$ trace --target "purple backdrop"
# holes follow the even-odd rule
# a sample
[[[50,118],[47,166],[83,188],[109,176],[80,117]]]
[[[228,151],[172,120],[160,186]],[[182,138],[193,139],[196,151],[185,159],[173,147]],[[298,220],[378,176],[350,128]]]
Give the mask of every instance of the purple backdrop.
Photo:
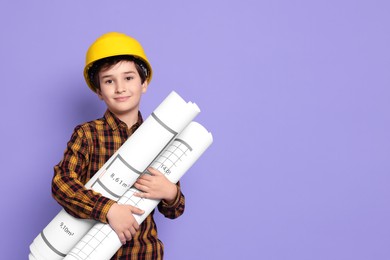
[[[333,0],[211,1],[71,1],[5,1],[0,3],[2,121],[0,130],[2,139],[0,193],[3,203],[0,218],[1,228],[0,259],[27,259],[30,243],[61,209],[51,197],[50,186],[53,167],[60,159],[73,129],[77,124],[100,117],[104,111],[104,106],[85,85],[82,74],[86,49],[97,36],[109,31],[119,31],[132,35],[141,41],[154,68],[154,78],[143,100],[142,112],[146,116],[173,90],[199,105],[203,112],[196,118],[214,134],[214,144],[184,177],[182,183],[187,200],[186,213],[174,222],[158,215],[159,234],[166,246],[166,260],[187,259],[346,260],[390,260],[390,206],[389,202],[390,108],[390,21],[388,0]]]

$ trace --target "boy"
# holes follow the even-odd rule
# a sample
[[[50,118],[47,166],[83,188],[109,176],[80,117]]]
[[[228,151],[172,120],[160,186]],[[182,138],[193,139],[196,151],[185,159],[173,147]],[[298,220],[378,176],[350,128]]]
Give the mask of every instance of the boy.
[[[156,224],[153,218],[154,210],[139,227],[132,214],[143,214],[142,210],[128,205],[121,205],[112,200],[84,187],[85,183],[90,179],[143,122],[139,107],[142,94],[146,92],[149,83],[152,77],[152,69],[139,42],[124,34],[112,32],[101,36],[91,45],[87,52],[84,76],[87,84],[107,106],[107,110],[102,118],[79,125],[75,129],[64,153],[64,157],[59,164],[54,167],[54,175],[52,183],[52,194],[59,204],[70,214],[79,218],[89,218],[109,224],[116,233],[123,245],[111,259],[163,259],[163,245],[157,236]],[[164,216],[173,219],[183,214],[184,210],[185,200],[179,184],[173,184],[161,173],[155,169],[149,168],[151,174],[140,177],[134,185],[140,192],[136,196],[153,199],[161,199],[158,209]]]

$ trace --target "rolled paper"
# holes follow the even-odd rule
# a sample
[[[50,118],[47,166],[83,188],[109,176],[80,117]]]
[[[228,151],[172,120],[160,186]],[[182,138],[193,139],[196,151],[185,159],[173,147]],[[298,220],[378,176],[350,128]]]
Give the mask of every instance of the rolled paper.
[[[157,156],[195,117],[200,111],[199,107],[194,103],[190,102],[185,102],[176,92],[172,91],[134,133],[130,137],[109,159],[89,181],[85,185],[85,187],[100,193],[104,196],[117,201],[134,183]],[[34,240],[30,247],[29,259],[44,260],[58,260],[63,259],[76,244],[92,227],[97,222],[90,219],[80,219],[72,216],[62,209]]]
[[[184,174],[198,159],[211,144],[213,140],[212,136],[201,124],[192,121],[173,141],[153,162],[150,166],[162,172],[172,183],[177,183]],[[64,259],[67,260],[109,260],[122,245],[117,235],[112,229],[109,224],[97,223],[91,229],[75,246]],[[133,215],[140,225],[153,210],[161,200],[146,199],[134,196],[134,192],[140,192],[133,186],[119,199],[118,203],[130,205],[137,207],[145,211],[143,215]]]

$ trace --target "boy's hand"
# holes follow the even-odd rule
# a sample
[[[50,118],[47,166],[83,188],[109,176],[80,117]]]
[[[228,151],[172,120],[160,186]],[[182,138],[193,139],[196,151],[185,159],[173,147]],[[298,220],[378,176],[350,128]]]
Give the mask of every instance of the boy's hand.
[[[122,244],[126,244],[126,241],[130,241],[137,231],[139,226],[132,214],[136,214],[140,215],[144,213],[144,211],[138,208],[134,207],[130,205],[125,205],[114,203],[110,208],[107,214],[107,219],[110,226],[115,231],[119,238]]]
[[[145,174],[138,178],[138,179],[134,185],[137,189],[141,191],[141,193],[135,193],[135,196],[143,198],[154,199],[163,199],[169,203],[173,201],[176,197],[178,191],[176,185],[169,181],[162,173],[155,169],[149,167],[148,170],[151,174]]]

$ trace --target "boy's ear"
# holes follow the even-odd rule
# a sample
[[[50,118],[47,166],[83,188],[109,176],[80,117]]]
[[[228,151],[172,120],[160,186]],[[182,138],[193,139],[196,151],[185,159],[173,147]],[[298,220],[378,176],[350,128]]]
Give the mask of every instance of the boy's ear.
[[[102,97],[100,89],[96,89],[96,93],[100,100],[103,100],[103,97]]]
[[[147,90],[148,86],[148,82],[146,79],[143,84],[142,82],[142,93],[145,93]]]

